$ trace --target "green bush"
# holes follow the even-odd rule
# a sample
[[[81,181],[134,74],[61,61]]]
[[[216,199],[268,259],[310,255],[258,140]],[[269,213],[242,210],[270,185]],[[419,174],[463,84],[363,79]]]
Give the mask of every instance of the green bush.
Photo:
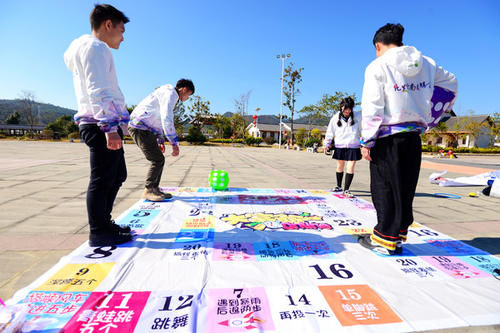
[[[252,146],[256,145],[257,146],[264,141],[263,140],[263,139],[259,137],[247,136],[245,139],[245,143],[248,145]]]
[[[269,145],[273,145],[275,142],[274,137],[272,136],[266,136],[268,137],[264,138],[264,142]]]
[[[312,137],[306,141],[304,145],[306,146],[304,147],[313,147],[314,143],[318,143],[318,147],[321,146],[321,139],[319,139],[315,137]]]
[[[42,131],[42,132],[40,136],[41,139],[59,139],[59,137],[53,130],[46,128]]]
[[[69,133],[68,135],[68,139],[79,139],[80,137],[79,132],[77,131],[75,132]]]
[[[302,147],[304,143],[306,134],[308,132],[303,128],[299,128],[296,133],[295,136],[295,142],[297,145]]]
[[[203,134],[201,131],[202,130],[198,127],[195,126],[191,127],[190,127],[188,131],[188,136],[186,136],[186,141],[190,142],[191,143],[203,143],[208,140],[207,139]]]
[[[220,143],[232,143],[232,140],[230,139],[222,139],[218,138],[220,139],[210,139],[209,142]]]
[[[46,129],[51,131],[59,137],[59,136],[64,137],[68,136],[69,134],[73,132],[78,131],[78,127],[74,122],[72,117],[68,115],[64,115],[60,117],[55,121],[47,125]]]
[[[442,148],[437,146],[423,145],[422,146],[422,152],[440,152],[438,151],[444,148]]]
[[[320,130],[316,128],[312,129],[310,133],[311,137],[316,139],[321,140],[322,134],[321,130]]]
[[[220,143],[243,143],[246,141],[243,139],[210,139],[209,142]]]
[[[499,154],[500,152],[500,147],[479,148],[473,147],[470,148],[464,147],[453,148],[449,147],[442,147],[436,146],[422,145],[422,151],[425,152],[432,152],[436,153],[443,149],[444,152],[448,152],[449,150],[453,150],[454,153],[471,153],[492,154]]]

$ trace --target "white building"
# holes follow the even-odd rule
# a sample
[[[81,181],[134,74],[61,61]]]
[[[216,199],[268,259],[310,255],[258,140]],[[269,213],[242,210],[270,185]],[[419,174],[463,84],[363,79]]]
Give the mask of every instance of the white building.
[[[461,147],[472,148],[470,147],[484,148],[490,146],[490,142],[496,140],[491,140],[492,133],[491,135],[490,129],[493,124],[491,118],[487,115],[472,116],[452,116],[444,122],[446,129],[442,131],[427,132],[426,141],[421,143],[428,145],[433,145],[443,147]],[[467,125],[473,122],[475,127],[480,127],[479,133],[475,136]]]
[[[273,137],[276,143],[279,141],[279,132],[280,128],[279,124],[262,124],[257,122],[257,124],[250,123],[246,128],[247,133],[254,137],[260,137],[264,139],[267,137]],[[314,125],[304,124],[298,124],[294,123],[294,135],[296,134],[298,129],[302,128],[309,132],[313,129],[318,129],[321,131],[323,139],[326,134],[327,126]],[[291,123],[282,123],[282,139],[286,134],[291,132]]]

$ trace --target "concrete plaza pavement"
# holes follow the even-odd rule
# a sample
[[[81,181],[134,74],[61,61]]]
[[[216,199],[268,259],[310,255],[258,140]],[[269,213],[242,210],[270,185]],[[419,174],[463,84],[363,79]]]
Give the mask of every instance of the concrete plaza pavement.
[[[55,264],[64,256],[88,239],[88,228],[85,203],[85,198],[89,177],[88,149],[85,144],[62,142],[27,142],[1,140],[0,148],[0,299],[8,299],[19,289],[27,285]],[[206,187],[209,171],[215,168],[229,171],[231,187],[329,189],[335,186],[335,162],[329,156],[302,151],[283,150],[261,147],[257,148],[222,146],[181,146],[179,157],[167,156],[161,186],[183,186]],[[500,156],[459,156],[458,160],[439,159],[424,155],[414,206],[415,220],[420,223],[500,257],[500,199],[482,196],[469,198],[468,193],[472,191],[480,191],[483,187],[440,187],[429,183],[428,178],[433,171],[449,169],[448,177],[468,176],[492,170],[500,170]],[[128,178],[119,193],[115,203],[114,216],[118,216],[140,198],[148,163],[134,144],[126,144],[125,148],[128,174]],[[351,190],[357,196],[370,201],[369,182],[369,163],[363,160],[358,162]],[[436,198],[432,193],[443,192],[460,195],[461,199]]]

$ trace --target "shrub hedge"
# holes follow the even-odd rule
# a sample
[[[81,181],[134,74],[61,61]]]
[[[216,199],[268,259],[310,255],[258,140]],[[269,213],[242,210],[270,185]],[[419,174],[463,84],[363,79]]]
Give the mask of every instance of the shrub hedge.
[[[440,152],[438,151],[443,150],[446,152],[450,150],[451,149],[455,153],[472,153],[493,154],[499,154],[500,152],[500,147],[478,148],[472,147],[474,148],[461,147],[455,148],[447,147],[445,148],[437,146],[422,145],[422,151],[425,152]]]

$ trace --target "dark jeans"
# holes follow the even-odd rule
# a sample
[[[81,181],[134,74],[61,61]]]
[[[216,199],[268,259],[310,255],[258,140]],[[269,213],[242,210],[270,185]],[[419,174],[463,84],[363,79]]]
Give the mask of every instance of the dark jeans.
[[[372,200],[377,212],[377,224],[374,229],[373,240],[384,246],[393,249],[397,240],[406,240],[408,228],[413,223],[413,209],[412,205],[418,180],[421,161],[421,142],[420,135],[416,132],[408,132],[393,135],[376,140],[375,146],[371,149],[370,153],[372,160],[370,164],[371,188]]]
[[[120,187],[127,177],[127,173],[123,148],[116,150],[108,150],[104,132],[101,131],[97,125],[91,124],[79,125],[79,132],[82,139],[90,149],[90,180],[88,188],[86,200],[89,223],[91,232],[98,232],[104,230],[111,220],[111,214],[114,202]],[[123,139],[123,133],[119,127],[118,133]]]
[[[147,174],[145,183],[145,187],[149,189],[157,188],[159,186],[164,166],[165,160],[164,156],[159,147],[157,141],[157,136],[153,133],[146,130],[142,130],[130,127],[128,129],[131,136],[143,153],[148,161],[152,163],[151,164]]]

